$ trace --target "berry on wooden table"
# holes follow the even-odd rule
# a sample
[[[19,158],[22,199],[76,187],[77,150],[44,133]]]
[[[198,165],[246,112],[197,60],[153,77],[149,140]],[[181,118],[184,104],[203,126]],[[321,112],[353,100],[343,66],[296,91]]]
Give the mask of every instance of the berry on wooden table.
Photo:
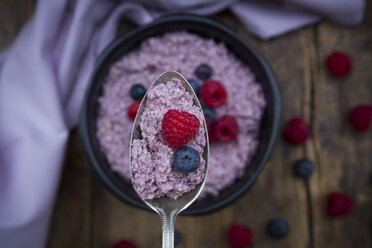
[[[113,245],[112,248],[136,248],[136,246],[132,243],[131,242],[126,240],[121,240],[123,241],[120,241]]]
[[[328,207],[327,210],[327,215],[331,217],[338,217],[343,216],[349,213],[351,209],[352,205],[352,201],[348,195],[341,193],[337,192],[333,192],[328,195],[327,200]]]
[[[346,75],[350,72],[351,68],[351,60],[349,56],[341,52],[336,51],[329,55],[326,59],[326,65],[328,70],[333,76],[338,77],[342,77]]]
[[[243,226],[234,224],[235,225],[231,225],[228,231],[227,236],[229,243],[230,244],[232,248],[245,248],[252,243],[253,235],[252,230]]]
[[[372,105],[360,105],[355,107],[350,111],[349,116],[349,121],[352,126],[357,130],[360,131],[367,131],[369,128],[371,123],[372,115]]]
[[[305,142],[308,137],[310,133],[309,129],[305,121],[299,117],[295,117],[290,120],[285,126],[283,130],[283,135],[285,139],[289,142],[293,144],[299,145]]]
[[[294,167],[294,172],[295,176],[302,178],[308,178],[312,175],[314,168],[313,163],[308,159],[306,157],[295,162]]]
[[[181,241],[182,237],[180,232],[176,230],[175,229],[174,236],[174,245],[177,246]]]
[[[284,219],[280,218],[275,218],[271,220],[270,220],[267,227],[268,232],[272,237],[277,238],[283,238],[288,234],[289,230],[289,226],[287,222]]]

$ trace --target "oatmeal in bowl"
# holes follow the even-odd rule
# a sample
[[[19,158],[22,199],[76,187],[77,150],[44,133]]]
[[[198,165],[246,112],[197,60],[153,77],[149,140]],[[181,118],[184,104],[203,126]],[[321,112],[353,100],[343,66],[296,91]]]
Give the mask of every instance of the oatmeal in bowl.
[[[206,213],[222,207],[236,199],[250,187],[263,167],[272,148],[278,127],[280,112],[280,101],[278,89],[271,71],[265,61],[237,35],[226,27],[207,18],[188,15],[176,15],[162,18],[146,26],[141,27],[111,45],[103,54],[92,77],[91,84],[83,107],[80,126],[82,139],[90,161],[109,188],[122,199],[136,206],[145,207],[135,194],[130,179],[130,171],[128,163],[129,139],[132,124],[141,99],[154,79],[164,71],[175,70],[182,74],[190,83],[203,106],[203,114],[207,121],[210,144],[209,169],[206,183],[199,200],[186,210],[185,214]],[[167,97],[158,95],[159,99]]]

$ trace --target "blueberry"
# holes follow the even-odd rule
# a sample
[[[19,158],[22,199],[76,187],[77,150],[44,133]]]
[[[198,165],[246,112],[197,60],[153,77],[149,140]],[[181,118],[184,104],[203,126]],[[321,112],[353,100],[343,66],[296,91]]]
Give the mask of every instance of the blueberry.
[[[175,152],[173,159],[173,161],[175,168],[179,171],[183,173],[190,173],[196,170],[198,167],[200,163],[200,156],[198,152],[193,148],[188,146],[184,146]]]
[[[134,100],[138,100],[143,98],[146,93],[146,88],[140,84],[137,84],[133,85],[130,89],[130,95]]]
[[[194,72],[197,77],[202,80],[205,80],[211,77],[213,73],[213,70],[209,65],[205,64],[200,64],[195,70],[195,72]]]
[[[175,230],[174,235],[174,244],[175,246],[179,244],[181,241],[181,235],[179,231]]]
[[[200,86],[197,80],[193,79],[188,79],[188,81],[191,86],[196,94],[197,94],[200,87]]]
[[[312,162],[308,159],[306,157],[295,162],[294,167],[294,172],[295,176],[303,178],[307,178],[311,176],[313,172],[314,168]]]
[[[275,218],[271,220],[270,221],[268,224],[268,232],[272,237],[277,238],[281,238],[285,237],[288,233],[289,231],[289,227],[287,223],[284,219],[279,218]]]
[[[208,120],[211,125],[216,119],[215,113],[214,113],[213,109],[210,108],[206,106],[202,106],[202,107],[204,114]]]

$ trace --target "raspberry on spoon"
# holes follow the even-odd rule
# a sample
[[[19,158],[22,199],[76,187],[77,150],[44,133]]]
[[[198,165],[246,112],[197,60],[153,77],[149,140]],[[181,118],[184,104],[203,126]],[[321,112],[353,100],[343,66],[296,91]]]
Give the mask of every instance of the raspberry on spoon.
[[[200,123],[197,117],[187,112],[180,112],[173,109],[169,109],[163,117],[162,122],[162,135],[164,139],[170,147],[178,149],[182,147],[188,143],[197,133],[199,129]]]

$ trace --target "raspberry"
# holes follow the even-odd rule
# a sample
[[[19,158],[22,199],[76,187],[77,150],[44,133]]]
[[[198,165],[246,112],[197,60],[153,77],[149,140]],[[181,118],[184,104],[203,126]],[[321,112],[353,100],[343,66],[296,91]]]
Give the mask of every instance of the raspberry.
[[[295,117],[290,120],[286,125],[283,130],[283,135],[286,140],[291,143],[297,145],[301,144],[305,142],[309,135],[309,129],[307,125],[304,120],[298,117]]]
[[[346,195],[342,193],[330,193],[328,196],[328,204],[327,215],[331,217],[337,217],[345,215],[349,213],[351,209],[352,204],[352,200]]]
[[[200,124],[200,123],[197,117],[187,112],[180,112],[171,108],[163,117],[162,122],[162,135],[164,139],[168,144],[169,146],[177,149],[185,145],[197,134]]]
[[[128,241],[124,240],[120,241],[113,246],[112,248],[136,248],[135,245]]]
[[[360,105],[355,107],[350,111],[349,116],[349,121],[353,127],[357,130],[362,131],[367,131],[369,128],[371,122],[372,116],[372,106],[370,105]]]
[[[232,140],[236,138],[238,134],[239,130],[238,124],[235,118],[231,116],[226,115],[221,117],[215,121],[212,128],[213,136],[216,140],[223,142],[227,142]]]
[[[343,53],[339,52],[335,52],[331,54],[326,58],[326,63],[328,70],[332,75],[336,77],[340,77],[344,76],[348,74],[351,68],[351,60],[349,56]]]
[[[141,103],[141,100],[138,100],[134,102],[128,107],[127,112],[127,114],[129,118],[129,119],[134,120],[136,116],[138,110]]]
[[[215,108],[220,106],[224,104],[226,101],[227,96],[226,91],[224,87],[220,82],[212,80],[206,80],[202,85],[199,90],[199,95],[201,99],[207,106],[211,108]]]
[[[236,248],[242,248],[246,247],[251,244],[253,236],[252,230],[248,228],[238,225],[231,225],[228,231],[227,237],[231,247]]]

